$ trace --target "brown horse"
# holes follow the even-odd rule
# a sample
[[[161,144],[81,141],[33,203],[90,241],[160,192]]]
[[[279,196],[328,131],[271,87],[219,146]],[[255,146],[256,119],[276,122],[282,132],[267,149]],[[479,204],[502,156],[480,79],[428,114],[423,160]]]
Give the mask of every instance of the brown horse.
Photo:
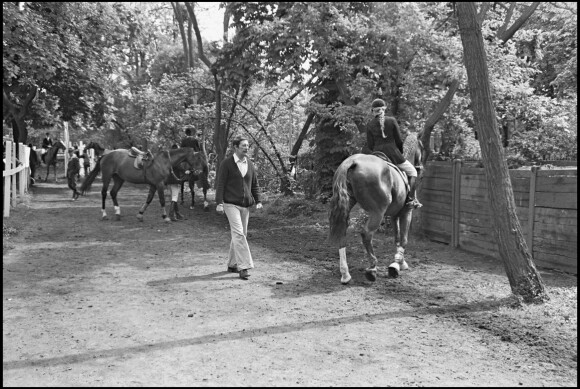
[[[97,158],[102,156],[102,155],[110,152],[111,150],[106,149],[101,146],[96,142],[91,141],[85,148],[85,151],[89,149],[93,149]]]
[[[373,155],[361,154],[354,154],[342,162],[336,171],[333,180],[333,195],[330,201],[330,213],[329,220],[330,224],[329,243],[338,245],[340,261],[341,281],[345,285],[351,280],[346,259],[346,233],[351,209],[358,203],[367,212],[369,216],[361,234],[370,264],[365,273],[368,280],[375,281],[377,273],[377,262],[372,243],[373,236],[385,215],[391,216],[393,222],[397,251],[394,262],[389,266],[388,270],[390,277],[398,277],[400,270],[408,269],[408,265],[404,259],[404,253],[408,238],[408,233],[412,215],[412,208],[404,206],[408,188],[407,180],[404,173],[398,170],[396,166]]]
[[[65,145],[58,139],[55,144],[47,150],[43,157],[40,150],[32,151],[30,152],[36,152],[38,159],[42,161],[46,164],[47,168],[47,173],[44,181],[47,182],[49,174],[50,166],[53,166],[54,175],[55,179],[55,182],[57,182],[56,172],[57,158],[58,150],[60,149],[66,151]]]
[[[146,202],[139,211],[137,218],[142,221],[144,212],[151,202],[157,191],[162,211],[162,216],[166,222],[170,222],[165,209],[164,182],[170,174],[174,174],[173,168],[182,162],[187,162],[195,174],[199,174],[207,164],[202,153],[196,152],[191,148],[180,148],[158,152],[151,161],[145,161],[144,166],[139,169],[134,166],[135,158],[131,156],[130,151],[125,149],[114,150],[100,157],[94,169],[82,184],[80,191],[83,195],[89,190],[92,183],[102,170],[103,187],[101,191],[102,197],[102,219],[107,219],[105,208],[105,202],[110,181],[113,178],[114,184],[110,192],[115,208],[116,220],[120,220],[120,209],[117,199],[118,192],[125,181],[137,184],[149,184],[149,192]]]

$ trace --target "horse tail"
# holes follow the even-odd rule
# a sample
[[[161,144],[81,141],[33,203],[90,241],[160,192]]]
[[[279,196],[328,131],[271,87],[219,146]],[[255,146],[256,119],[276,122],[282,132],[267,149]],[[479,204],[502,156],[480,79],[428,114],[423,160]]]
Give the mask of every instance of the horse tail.
[[[91,172],[85,179],[82,184],[80,188],[81,195],[85,195],[86,192],[90,190],[92,184],[100,172],[101,168],[100,162],[103,156],[101,156],[97,161],[95,167]]]
[[[349,158],[342,163],[335,172],[333,180],[333,195],[330,201],[330,209],[329,222],[330,226],[329,241],[332,244],[337,244],[341,247],[344,247],[347,227],[348,228],[351,201],[348,189],[347,176],[349,169],[353,168],[356,162],[353,158]]]

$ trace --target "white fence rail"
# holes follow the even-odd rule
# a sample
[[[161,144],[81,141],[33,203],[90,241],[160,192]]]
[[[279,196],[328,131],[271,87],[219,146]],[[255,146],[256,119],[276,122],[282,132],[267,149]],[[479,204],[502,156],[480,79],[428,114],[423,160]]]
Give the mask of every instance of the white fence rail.
[[[6,140],[5,147],[6,156],[4,160],[4,164],[3,179],[4,183],[3,200],[3,217],[9,217],[10,213],[10,207],[15,206],[19,197],[22,198],[28,191],[30,180],[29,160],[31,149],[21,143],[16,143]],[[18,154],[21,160],[16,159],[16,150],[19,150]]]

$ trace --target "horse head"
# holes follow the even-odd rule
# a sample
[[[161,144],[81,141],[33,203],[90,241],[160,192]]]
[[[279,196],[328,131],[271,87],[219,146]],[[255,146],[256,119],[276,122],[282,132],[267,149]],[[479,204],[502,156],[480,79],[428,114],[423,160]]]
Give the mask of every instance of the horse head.
[[[54,143],[53,147],[58,150],[59,149],[63,149],[61,150],[66,151],[66,146],[59,140]]]
[[[207,171],[208,165],[206,158],[203,152],[195,152],[193,148],[185,147],[187,148],[182,148],[187,150],[185,160],[191,167],[194,175],[198,175],[204,171]]]

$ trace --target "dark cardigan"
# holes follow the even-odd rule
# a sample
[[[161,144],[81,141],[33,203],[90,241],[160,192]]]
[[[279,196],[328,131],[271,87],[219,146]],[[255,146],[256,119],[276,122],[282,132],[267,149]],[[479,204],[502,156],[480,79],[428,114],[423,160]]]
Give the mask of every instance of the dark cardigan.
[[[228,203],[244,207],[249,207],[260,201],[259,196],[259,186],[257,180],[256,172],[251,161],[247,158],[248,169],[246,174],[243,178],[233,155],[223,160],[220,166],[215,198],[216,204]]]

